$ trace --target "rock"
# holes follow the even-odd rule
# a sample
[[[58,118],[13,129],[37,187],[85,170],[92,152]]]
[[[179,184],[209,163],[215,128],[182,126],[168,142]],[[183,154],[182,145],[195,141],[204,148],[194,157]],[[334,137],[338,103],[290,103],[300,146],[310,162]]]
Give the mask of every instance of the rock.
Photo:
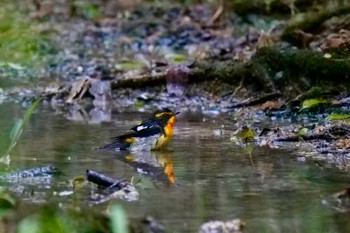
[[[190,71],[190,70],[187,66],[182,64],[177,64],[179,65],[173,65],[169,67],[166,71],[166,85],[167,91],[169,94],[173,94],[176,96],[183,96],[184,91],[186,86],[188,82],[188,75]]]
[[[210,221],[203,224],[201,226],[199,230],[199,233],[237,233],[241,232],[245,224],[241,219],[233,219],[225,222],[223,221]]]

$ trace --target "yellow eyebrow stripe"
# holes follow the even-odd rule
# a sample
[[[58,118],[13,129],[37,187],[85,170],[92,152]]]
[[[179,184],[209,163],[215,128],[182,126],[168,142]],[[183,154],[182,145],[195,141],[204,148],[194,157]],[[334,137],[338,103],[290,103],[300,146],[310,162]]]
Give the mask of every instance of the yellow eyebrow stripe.
[[[160,117],[165,114],[166,114],[166,112],[162,112],[157,114],[156,113],[155,117]]]

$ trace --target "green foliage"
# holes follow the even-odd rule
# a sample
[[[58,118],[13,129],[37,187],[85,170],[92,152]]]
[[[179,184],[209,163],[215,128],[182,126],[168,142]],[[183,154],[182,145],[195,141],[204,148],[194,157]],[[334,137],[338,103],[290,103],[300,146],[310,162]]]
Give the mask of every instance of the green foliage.
[[[27,216],[19,223],[17,229],[17,233],[25,233],[29,232],[36,233],[58,233],[79,232],[77,225],[75,225],[75,221],[79,221],[67,213],[69,212],[63,212],[59,210],[55,210],[52,208],[47,206],[47,208],[42,208],[39,212],[34,215]]]
[[[17,224],[17,233],[25,233],[29,232],[36,233],[67,233],[90,232],[111,232],[108,228],[106,223],[106,218],[101,218],[99,215],[93,214],[93,211],[89,212],[90,211],[81,212],[73,210],[75,209],[65,208],[66,209],[59,208],[54,204],[42,206],[32,214],[25,217]]]
[[[308,108],[321,104],[322,104],[330,102],[324,99],[314,98],[316,99],[307,99],[302,102],[302,109]]]
[[[18,10],[18,6],[13,2],[7,1],[1,1],[0,16],[0,70],[12,68],[10,69],[18,70],[19,68],[23,68],[22,65],[30,67],[41,64],[44,55],[53,50],[49,42],[36,28],[25,13]]]
[[[11,208],[16,204],[16,200],[9,192],[6,188],[0,186],[0,218],[5,214],[7,210]]]
[[[101,14],[97,5],[88,1],[80,0],[73,0],[73,3],[79,13],[81,14],[85,17],[89,19],[93,19],[93,20],[98,18],[102,15]]]
[[[178,53],[172,53],[174,54],[170,54],[168,57],[169,60],[173,61],[173,63],[177,63],[176,62],[180,63],[184,61],[186,57],[184,54]]]
[[[331,113],[333,114],[329,114],[327,118],[332,120],[334,121],[338,120],[342,120],[348,123],[350,123],[350,114],[343,113],[339,114],[335,113]]]
[[[297,131],[297,135],[302,136],[306,135],[308,131],[308,128],[304,127],[302,127]]]
[[[18,226],[17,233],[37,233],[41,232],[40,227],[39,221],[34,217],[29,217],[25,218],[20,222]]]
[[[30,206],[31,210],[29,215],[27,214],[20,219],[16,216],[12,214],[7,214],[6,218],[2,218],[0,207],[0,232],[2,233],[1,228],[2,224],[1,220],[5,219],[7,223],[17,230],[11,232],[24,233],[66,233],[91,232],[129,233],[126,212],[119,206],[111,206],[109,220],[106,215],[95,211],[95,207],[78,207],[75,205],[66,204],[63,208],[57,206],[58,203],[52,203],[44,205],[34,207]],[[6,213],[15,213],[21,211],[16,207],[25,206],[27,205],[24,203],[15,207],[11,207],[11,212]]]
[[[255,130],[252,127],[248,128],[247,126],[243,126],[241,130],[240,130],[234,135],[237,137],[241,140],[246,143],[247,142],[253,141],[256,133],[255,134]]]
[[[336,120],[343,120],[348,119],[350,118],[350,114],[342,114],[332,113],[334,114],[329,114],[328,117],[329,119]]]
[[[145,63],[142,61],[136,59],[134,60],[124,60],[117,64],[115,66],[116,69],[121,70],[129,71],[134,70],[141,69],[145,67]]]
[[[113,205],[110,209],[110,213],[111,225],[112,233],[125,233],[129,232],[128,229],[128,223],[126,214],[124,210],[121,206],[117,205]]]

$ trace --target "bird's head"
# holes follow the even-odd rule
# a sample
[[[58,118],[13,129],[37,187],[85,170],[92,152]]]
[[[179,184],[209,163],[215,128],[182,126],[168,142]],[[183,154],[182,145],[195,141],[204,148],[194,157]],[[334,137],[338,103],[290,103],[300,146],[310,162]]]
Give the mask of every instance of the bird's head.
[[[180,113],[178,112],[175,113],[168,108],[163,108],[162,110],[158,110],[154,112],[153,117],[158,120],[159,120],[164,124],[173,126],[172,125],[174,124],[175,118],[176,115]]]

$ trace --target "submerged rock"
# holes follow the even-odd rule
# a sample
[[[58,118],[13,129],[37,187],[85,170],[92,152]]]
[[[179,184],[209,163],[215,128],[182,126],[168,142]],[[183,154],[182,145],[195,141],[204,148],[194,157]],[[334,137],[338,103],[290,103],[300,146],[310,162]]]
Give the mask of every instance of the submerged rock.
[[[4,174],[0,176],[0,180],[8,182],[14,180],[17,182],[21,179],[31,178],[38,177],[50,177],[54,175],[58,175],[63,173],[60,170],[53,166],[44,166],[42,167],[37,167],[12,173],[6,174]]]
[[[334,194],[327,198],[322,200],[322,204],[323,204],[336,210],[342,212],[349,212],[350,210],[350,187],[348,187],[341,191]]]
[[[241,219],[233,219],[225,222],[223,221],[210,221],[203,224],[201,226],[199,230],[199,233],[238,233],[242,232],[243,228],[244,228],[245,224]]]

